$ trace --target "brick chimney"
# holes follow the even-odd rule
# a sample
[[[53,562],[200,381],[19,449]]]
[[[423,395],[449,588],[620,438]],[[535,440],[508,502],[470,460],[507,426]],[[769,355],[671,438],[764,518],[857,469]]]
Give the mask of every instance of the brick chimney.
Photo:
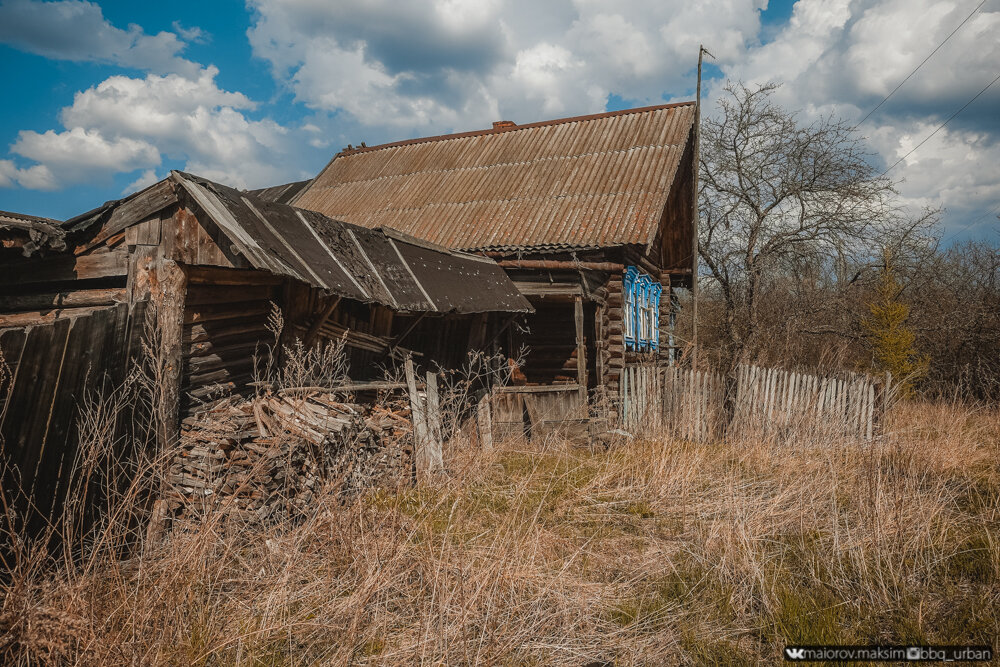
[[[504,120],[494,121],[492,124],[494,130],[497,130],[510,128],[517,127],[516,123],[512,121]]]

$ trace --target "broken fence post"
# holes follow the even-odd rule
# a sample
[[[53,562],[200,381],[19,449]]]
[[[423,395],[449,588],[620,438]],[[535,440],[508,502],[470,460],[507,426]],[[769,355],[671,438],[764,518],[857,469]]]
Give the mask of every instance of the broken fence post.
[[[427,454],[428,432],[425,416],[424,401],[417,391],[414,369],[411,356],[405,359],[405,372],[413,427],[414,447],[414,456],[418,478],[424,476],[429,470],[425,458]]]
[[[490,392],[486,392],[479,400],[477,406],[477,425],[480,442],[482,450],[487,451],[493,449],[492,424],[492,411],[491,407],[492,395]]]
[[[427,472],[434,473],[443,470],[443,442],[441,417],[437,378],[435,373],[428,371],[426,375],[426,408],[425,413],[427,424],[427,432],[428,436],[425,457]]]

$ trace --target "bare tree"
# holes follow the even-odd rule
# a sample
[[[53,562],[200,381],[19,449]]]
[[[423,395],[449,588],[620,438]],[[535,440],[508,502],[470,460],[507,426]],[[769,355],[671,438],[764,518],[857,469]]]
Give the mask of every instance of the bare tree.
[[[729,83],[715,116],[706,118],[702,128],[699,201],[701,218],[699,255],[724,300],[723,335],[728,349],[723,357],[731,369],[754,358],[760,342],[762,299],[777,276],[788,277],[789,266],[820,265],[846,283],[857,279],[856,268],[879,256],[884,246],[897,247],[921,237],[935,218],[933,211],[916,220],[906,218],[897,207],[897,194],[891,181],[873,167],[871,155],[853,128],[841,121],[825,118],[807,125],[773,102],[774,83],[750,89],[740,83]]]

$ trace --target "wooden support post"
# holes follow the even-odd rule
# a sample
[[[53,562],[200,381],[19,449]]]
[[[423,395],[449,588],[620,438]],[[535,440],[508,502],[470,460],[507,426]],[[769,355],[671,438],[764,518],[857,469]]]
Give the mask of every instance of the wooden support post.
[[[158,365],[163,374],[157,418],[158,424],[157,444],[161,453],[173,445],[179,434],[179,408],[182,365],[182,347],[186,283],[186,276],[181,267],[171,260],[157,259],[154,268],[155,277],[152,281],[151,294],[157,309],[157,329],[159,333]]]
[[[424,403],[422,397],[418,394],[412,358],[408,356],[404,364],[413,427],[414,445],[414,454],[418,476],[426,473],[423,465],[427,442],[427,427],[424,412]]]
[[[579,385],[580,400],[584,413],[581,417],[586,417],[587,399],[587,382],[586,351],[584,331],[584,318],[582,296],[577,296],[574,301],[574,317],[576,337],[577,357],[577,381]]]
[[[426,409],[425,413],[427,422],[428,442],[426,457],[429,472],[436,473],[443,470],[443,438],[437,377],[436,373],[428,371],[426,375]]]
[[[431,373],[427,374],[427,387],[426,398],[418,393],[414,368],[411,356],[406,358],[405,365],[405,372],[413,425],[415,462],[418,477],[425,480],[435,473],[443,469],[442,448],[440,438],[441,429],[436,377]]]
[[[311,345],[323,325],[329,318],[341,301],[341,297],[337,296],[329,302],[317,317],[310,327],[306,334],[303,342],[307,348]]]
[[[415,318],[413,322],[398,336],[392,341],[388,348],[388,352],[391,356],[392,353],[401,343],[417,326],[429,313],[425,311]]]
[[[487,451],[492,450],[493,446],[492,429],[492,410],[491,406],[492,398],[492,394],[488,391],[480,399],[477,405],[477,425],[480,442],[482,450]]]

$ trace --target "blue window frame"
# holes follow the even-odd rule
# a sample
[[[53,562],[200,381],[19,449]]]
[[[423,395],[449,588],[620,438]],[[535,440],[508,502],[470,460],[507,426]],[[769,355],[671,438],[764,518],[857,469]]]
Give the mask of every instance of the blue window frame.
[[[623,279],[624,303],[624,337],[627,349],[632,350],[638,349],[637,343],[638,337],[636,326],[638,319],[636,313],[637,308],[636,297],[636,288],[640,274],[637,268],[633,266],[628,266]]]
[[[624,297],[624,336],[627,349],[639,351],[653,351],[659,349],[659,315],[662,286],[648,275],[641,272],[637,267],[628,266],[623,279]]]

